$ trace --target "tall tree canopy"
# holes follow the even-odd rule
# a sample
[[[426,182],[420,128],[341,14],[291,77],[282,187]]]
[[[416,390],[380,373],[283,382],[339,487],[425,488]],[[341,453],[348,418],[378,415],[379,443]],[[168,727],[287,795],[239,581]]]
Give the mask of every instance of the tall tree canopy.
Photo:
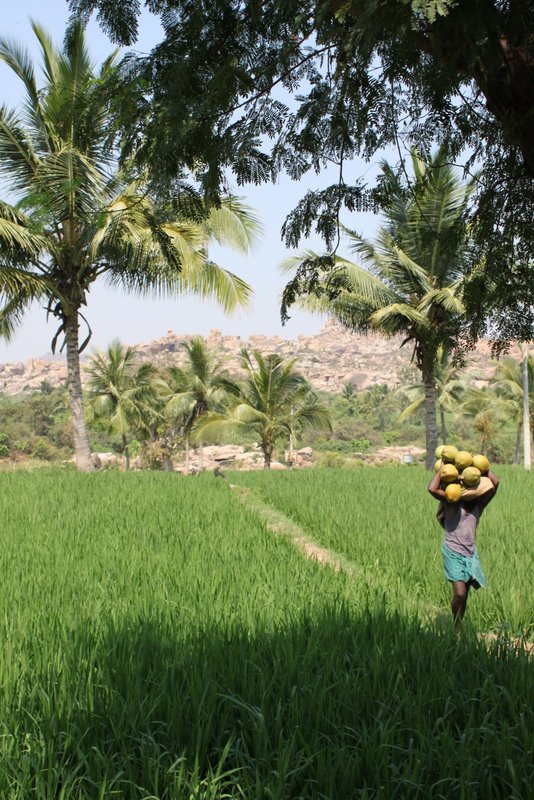
[[[16,197],[17,205],[0,200],[0,335],[10,338],[33,300],[39,300],[58,321],[58,330],[51,347],[64,334],[77,464],[81,470],[93,468],[84,418],[79,356],[91,333],[82,341],[79,330],[88,293],[96,280],[107,278],[109,283],[133,292],[177,296],[190,292],[215,299],[226,311],[247,303],[252,290],[243,280],[209,260],[207,245],[211,239],[229,243],[246,252],[259,228],[253,215],[234,198],[223,198],[218,208],[208,207],[182,186],[172,203],[162,203],[150,190],[145,175],[118,167],[114,157],[115,121],[111,108],[109,85],[114,85],[117,75],[116,54],[109,57],[97,72],[88,54],[81,25],[74,26],[64,51],[57,50],[42,27],[32,24],[41,49],[44,86],[38,87],[29,55],[16,44],[0,39],[0,57],[23,83],[27,98],[21,112],[0,108],[0,174]]]
[[[339,165],[339,183],[320,191],[310,191],[288,218],[282,232],[291,247],[315,227],[331,247],[336,240],[339,210],[372,207],[381,202],[380,192],[344,180],[343,163],[357,155],[368,159],[386,145],[415,144],[427,147],[431,141],[449,141],[453,157],[461,158],[468,168],[483,164],[478,184],[475,234],[487,258],[485,271],[467,299],[476,332],[483,330],[488,308],[493,307],[494,332],[506,337],[530,338],[534,325],[533,294],[534,138],[534,5],[528,0],[383,0],[318,0],[312,3],[296,0],[145,0],[145,6],[162,18],[164,38],[147,59],[129,60],[129,74],[138,93],[135,116],[123,120],[130,132],[130,144],[142,161],[156,167],[156,175],[171,178],[190,167],[207,190],[216,193],[224,183],[225,170],[232,169],[239,182],[270,180],[283,170],[296,180],[305,172],[334,162]],[[87,19],[96,10],[103,28],[117,41],[128,45],[136,39],[140,0],[68,0],[74,16]]]
[[[257,436],[264,456],[264,469],[270,469],[274,448],[280,440],[290,440],[295,433],[309,428],[317,430],[332,431],[329,411],[318,399],[305,377],[295,369],[295,359],[283,360],[280,355],[273,353],[264,357],[258,350],[248,351],[243,348],[241,364],[245,372],[245,379],[240,383],[224,377],[219,383],[228,395],[226,411],[206,415],[205,420],[198,423],[197,432],[198,437],[218,437],[229,432],[249,432]]]
[[[132,431],[148,429],[147,416],[149,420],[153,413],[154,399],[153,383],[156,371],[151,363],[138,364],[135,348],[122,345],[118,339],[110,343],[105,353],[97,352],[93,355],[87,368],[89,377],[88,388],[87,417],[91,422],[102,421],[107,424],[108,432],[115,432],[120,435],[126,470],[130,468],[129,437]]]
[[[426,464],[430,469],[438,440],[436,422],[437,394],[436,368],[440,351],[448,352],[455,348],[465,322],[464,289],[470,278],[470,245],[464,212],[471,187],[462,183],[446,160],[446,152],[442,150],[422,161],[416,152],[412,152],[413,188],[408,188],[387,164],[383,164],[383,179],[389,198],[385,219],[374,242],[368,241],[355,232],[347,230],[351,249],[360,257],[359,265],[338,257],[329,260],[311,253],[288,260],[284,268],[296,272],[285,291],[284,303],[292,303],[295,296],[307,299],[311,308],[330,315],[349,327],[359,330],[374,329],[386,336],[402,335],[405,343],[413,347],[413,357],[423,379],[426,425]]]

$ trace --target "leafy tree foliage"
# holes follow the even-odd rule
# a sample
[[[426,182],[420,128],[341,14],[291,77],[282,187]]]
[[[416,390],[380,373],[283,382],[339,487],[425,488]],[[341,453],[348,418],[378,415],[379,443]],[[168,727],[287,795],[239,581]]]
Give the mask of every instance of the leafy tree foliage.
[[[478,438],[478,447],[480,452],[488,454],[492,458],[492,447],[499,433],[514,414],[513,407],[509,400],[503,399],[491,388],[482,387],[480,388],[472,386],[467,389],[459,410],[460,414],[469,419],[470,427]]]
[[[455,347],[465,319],[465,309],[462,299],[464,281],[469,274],[469,241],[465,215],[469,186],[462,183],[445,159],[445,153],[441,149],[428,165],[412,153],[413,188],[407,188],[387,164],[383,166],[384,183],[388,188],[389,202],[384,224],[374,242],[369,242],[353,231],[347,231],[352,250],[359,256],[364,266],[335,256],[332,268],[324,268],[324,259],[309,253],[303,258],[290,259],[285,266],[296,272],[285,293],[285,302],[291,302],[297,296],[306,297],[308,307],[331,315],[349,327],[362,331],[372,328],[387,336],[403,335],[413,348],[414,361],[421,373],[425,401],[427,466],[431,468],[437,441],[436,416],[436,367],[439,351],[449,352]]]
[[[157,384],[158,393],[163,402],[167,419],[179,423],[185,440],[186,462],[186,474],[189,470],[188,462],[189,438],[193,429],[207,413],[222,409],[226,394],[223,384],[222,364],[212,356],[202,337],[195,337],[189,342],[182,342],[187,354],[187,361],[184,369],[173,367],[168,370],[165,378],[161,378]],[[203,461],[202,440],[199,444],[199,466],[202,470]]]
[[[89,376],[88,387],[87,417],[90,422],[99,419],[104,421],[107,425],[109,432],[116,432],[121,436],[122,449],[125,459],[125,467],[128,471],[130,465],[129,440],[131,432],[147,429],[153,413],[155,396],[153,391],[154,367],[148,363],[136,365],[137,357],[134,349],[123,345],[116,339],[108,347],[105,353],[95,353],[86,369]]]
[[[524,420],[524,391],[522,369],[522,364],[512,357],[508,356],[496,364],[495,371],[491,384],[498,396],[506,401],[511,410],[511,415],[517,426],[516,440],[514,454],[514,464],[519,464],[519,459],[521,436]],[[534,421],[534,359],[529,357],[527,363],[528,378],[527,382],[528,388],[530,414]]]
[[[80,341],[79,330],[87,295],[95,281],[107,278],[109,283],[132,292],[176,296],[191,292],[216,299],[226,311],[248,302],[251,289],[241,279],[209,260],[207,245],[210,240],[230,241],[245,252],[257,231],[256,219],[234,198],[224,198],[217,209],[204,206],[200,220],[190,194],[183,192],[172,205],[159,202],[147,187],[146,175],[134,175],[124,166],[119,169],[113,157],[116,125],[110,105],[110,90],[119,75],[115,54],[105,60],[99,72],[95,72],[87,51],[82,27],[76,23],[64,51],[57,50],[44,30],[32,24],[40,46],[45,82],[39,89],[28,54],[16,44],[0,40],[0,58],[14,71],[26,90],[26,101],[20,113],[0,108],[0,173],[18,199],[16,207],[0,200],[0,335],[10,338],[33,300],[39,299],[60,324],[52,345],[53,351],[59,336],[64,334],[78,468],[90,471],[92,466],[83,410],[79,357],[91,335]]]
[[[449,355],[442,347],[438,347],[435,369],[436,396],[441,426],[440,434],[442,443],[446,443],[448,439],[446,423],[446,412],[454,412],[458,402],[467,386],[466,381],[461,378],[459,366],[449,359]],[[399,392],[405,395],[410,402],[400,415],[399,420],[403,421],[424,407],[425,399],[424,384],[415,382],[411,382],[400,386]]]
[[[148,58],[130,59],[127,69],[136,112],[133,118],[123,117],[132,150],[159,175],[173,179],[189,168],[211,193],[217,194],[229,167],[240,183],[266,181],[285,170],[293,179],[331,163],[339,165],[339,182],[325,190],[309,192],[289,217],[283,231],[291,247],[315,227],[330,248],[336,241],[340,211],[376,207],[381,201],[381,192],[344,179],[343,165],[357,154],[369,160],[386,145],[427,147],[436,140],[449,142],[453,158],[462,158],[467,170],[481,163],[474,234],[486,258],[483,271],[467,299],[475,335],[484,329],[489,307],[494,311],[493,335],[530,339],[534,325],[533,294],[534,138],[534,5],[527,0],[383,0],[320,0],[310,4],[299,0],[145,0],[145,6],[161,17],[165,37]],[[68,0],[75,18],[88,18],[95,10],[104,29],[117,41],[129,45],[136,39],[140,0]]]
[[[218,436],[228,431],[252,432],[257,436],[263,452],[265,469],[270,469],[274,447],[280,439],[288,440],[295,432],[306,428],[332,430],[328,410],[317,398],[304,376],[295,369],[295,360],[283,360],[278,354],[271,354],[265,357],[258,350],[242,351],[242,366],[246,374],[244,382],[222,379],[220,383],[230,398],[224,413],[209,414],[196,428],[200,437]]]
[[[399,391],[380,383],[360,390],[347,383],[337,394],[319,393],[318,403],[327,409],[331,427],[301,428],[295,423],[292,428],[302,444],[313,446],[317,464],[343,465],[345,457],[368,452],[389,444],[423,446],[425,438],[424,409],[416,409],[408,416],[399,413],[419,389],[408,368],[402,368],[397,378],[406,385]],[[153,469],[173,469],[173,459],[184,440],[184,425],[190,405],[183,412],[172,406],[173,397],[188,392],[188,370],[177,367],[152,367],[149,363],[120,358],[116,359],[117,370],[110,368],[106,352],[100,356],[106,368],[103,373],[118,372],[114,382],[123,386],[118,392],[107,385],[102,387],[105,393],[130,395],[127,412],[133,411],[126,432],[128,450],[138,458],[136,466]],[[58,462],[70,459],[73,453],[71,415],[66,388],[47,387],[31,394],[5,398],[0,392],[0,458],[7,458],[11,462],[35,458]],[[518,414],[523,410],[518,397],[521,390],[514,377],[514,371],[504,359],[497,364],[493,382],[501,397],[485,388],[469,393],[466,398],[471,401],[465,410],[455,401],[452,441],[475,450],[480,448],[483,432],[490,457],[500,463],[511,462],[517,445]],[[104,416],[90,416],[91,439],[94,451],[124,453],[121,425],[109,423],[118,418],[113,410],[119,403],[103,403]],[[224,442],[246,445],[258,440],[258,429],[252,426],[224,424],[216,436]],[[86,406],[90,412],[94,395],[87,385]],[[234,384],[242,385],[238,375],[224,376]],[[228,395],[224,395],[226,406],[233,405]],[[123,361],[127,361],[125,375],[121,377]],[[281,441],[287,440],[289,433],[285,428]],[[122,357],[129,349],[121,344]],[[209,399],[215,400],[215,385]],[[294,405],[292,423],[297,422]],[[135,388],[137,375],[142,385]],[[510,374],[513,385],[507,385]],[[216,375],[223,377],[217,368]]]
[[[30,395],[11,397],[0,395],[0,436],[10,459],[16,461],[34,457],[60,461],[71,457],[73,450],[72,428],[67,394],[65,388],[56,388],[49,392],[36,392]]]

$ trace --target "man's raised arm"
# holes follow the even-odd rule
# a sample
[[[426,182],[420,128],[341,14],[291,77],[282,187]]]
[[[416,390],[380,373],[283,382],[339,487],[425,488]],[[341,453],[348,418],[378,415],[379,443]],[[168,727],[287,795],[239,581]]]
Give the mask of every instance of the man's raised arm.
[[[428,490],[432,496],[439,500],[442,500],[446,499],[446,495],[444,491],[440,488],[441,472],[441,466],[440,469],[434,476],[431,480],[428,486]]]

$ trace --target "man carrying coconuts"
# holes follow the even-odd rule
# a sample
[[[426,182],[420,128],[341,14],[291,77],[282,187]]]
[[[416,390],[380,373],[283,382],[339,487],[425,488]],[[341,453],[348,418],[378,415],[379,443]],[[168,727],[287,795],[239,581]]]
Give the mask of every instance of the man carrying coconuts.
[[[451,603],[455,631],[459,632],[466,608],[470,588],[478,589],[487,585],[477,552],[476,543],[477,526],[482,512],[495,495],[500,481],[491,470],[488,458],[480,455],[473,456],[469,453],[452,446],[441,446],[436,451],[436,474],[429,483],[428,490],[440,503],[436,517],[446,532],[442,549],[445,577],[451,583],[453,595]]]

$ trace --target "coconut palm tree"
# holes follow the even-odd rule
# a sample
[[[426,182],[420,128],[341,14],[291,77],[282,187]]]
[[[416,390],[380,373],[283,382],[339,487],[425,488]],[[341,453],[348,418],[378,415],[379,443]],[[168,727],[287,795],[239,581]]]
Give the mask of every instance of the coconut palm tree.
[[[23,49],[0,38],[0,57],[23,83],[27,98],[21,113],[0,108],[0,174],[18,200],[15,205],[0,200],[0,333],[10,339],[33,300],[39,300],[58,321],[58,330],[52,342],[53,352],[59,337],[64,337],[77,464],[84,471],[92,468],[84,415],[79,356],[90,338],[90,330],[81,342],[79,327],[85,320],[81,312],[94,282],[106,278],[109,283],[135,293],[179,296],[190,292],[215,299],[226,311],[247,303],[252,291],[242,280],[209,260],[207,246],[211,238],[247,251],[259,228],[254,216],[236,198],[226,198],[220,208],[198,210],[200,204],[180,197],[171,204],[161,204],[149,190],[146,176],[134,176],[118,166],[115,157],[115,126],[108,85],[118,77],[115,53],[105,60],[98,72],[94,69],[86,49],[82,26],[75,27],[63,52],[55,48],[45,31],[35,23],[31,24],[40,46],[45,85],[38,88],[31,62]],[[192,198],[184,188],[183,197]]]
[[[514,465],[519,464],[519,459],[521,436],[524,420],[524,410],[525,402],[522,369],[521,363],[511,356],[507,356],[497,363],[494,375],[490,382],[498,396],[508,401],[508,406],[516,426],[516,438],[514,454]],[[527,363],[527,373],[528,393],[530,404],[534,404],[534,359],[529,357]]]
[[[283,360],[278,354],[271,354],[265,357],[257,350],[253,350],[251,355],[245,348],[241,354],[241,363],[245,373],[244,382],[236,382],[223,378],[221,385],[229,395],[230,401],[224,414],[209,414],[198,427],[198,434],[203,437],[218,436],[228,431],[241,431],[255,434],[259,440],[264,457],[264,469],[270,469],[274,447],[280,439],[288,439],[307,427],[331,431],[331,421],[326,407],[321,404],[303,375],[295,370],[295,360]]]
[[[446,411],[455,411],[460,400],[468,385],[466,381],[460,377],[460,369],[453,363],[449,362],[449,356],[443,348],[439,346],[436,360],[435,369],[436,401],[440,416],[441,442],[447,442]],[[409,400],[409,405],[400,413],[399,420],[403,421],[418,411],[425,403],[425,393],[423,383],[411,383],[398,388],[398,392]]]
[[[158,391],[165,405],[165,412],[168,418],[174,421],[180,420],[185,441],[186,459],[185,470],[189,471],[188,455],[189,451],[189,439],[194,426],[200,429],[198,423],[207,412],[221,410],[226,394],[223,384],[222,363],[213,357],[202,337],[194,337],[191,341],[182,343],[187,355],[187,361],[184,369],[174,367],[170,371],[166,380],[158,380]],[[203,469],[203,454],[202,439],[199,438],[199,468]]]
[[[473,428],[480,438],[479,443],[480,452],[485,453],[498,432],[507,422],[513,412],[513,405],[510,400],[499,397],[493,387],[478,387],[472,386],[467,388],[458,407],[458,414],[471,419]]]
[[[132,431],[149,430],[154,413],[155,392],[153,387],[155,374],[155,368],[149,363],[136,365],[137,355],[133,348],[123,346],[118,340],[114,340],[108,347],[105,353],[94,354],[86,370],[89,377],[88,386],[87,417],[88,421],[103,420],[107,423],[109,432],[120,433],[126,471],[130,467],[129,445],[128,437]]]
[[[437,440],[436,413],[436,364],[439,347],[446,352],[453,350],[465,310],[462,300],[462,287],[468,268],[468,232],[466,224],[466,205],[472,186],[462,183],[448,163],[445,150],[441,148],[434,157],[424,160],[414,151],[411,155],[413,181],[407,187],[386,163],[382,164],[384,194],[388,199],[384,213],[385,223],[372,243],[353,231],[346,229],[350,249],[362,258],[359,265],[337,255],[330,256],[330,269],[325,264],[325,257],[309,252],[285,262],[282,269],[297,272],[294,279],[286,288],[285,298],[302,297],[304,306],[314,311],[327,314],[351,328],[362,331],[373,329],[387,336],[402,335],[413,347],[414,360],[421,373],[424,390],[426,429],[427,467],[431,469]],[[305,277],[314,264],[316,268],[311,279]]]

